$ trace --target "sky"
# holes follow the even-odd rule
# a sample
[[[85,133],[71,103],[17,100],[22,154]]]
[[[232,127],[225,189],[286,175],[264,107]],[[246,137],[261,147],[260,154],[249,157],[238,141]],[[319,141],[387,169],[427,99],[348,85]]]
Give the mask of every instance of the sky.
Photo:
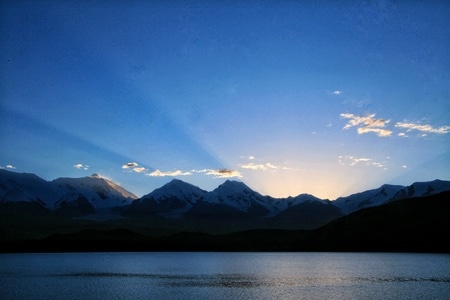
[[[284,197],[307,193],[330,200],[380,186],[385,183],[407,185],[417,181],[450,180],[450,1],[139,1],[2,1],[0,7],[0,168],[18,172],[34,173],[47,180],[63,177],[84,177],[95,173],[112,180],[140,197],[176,178],[210,191],[227,180],[239,180],[265,196]]]

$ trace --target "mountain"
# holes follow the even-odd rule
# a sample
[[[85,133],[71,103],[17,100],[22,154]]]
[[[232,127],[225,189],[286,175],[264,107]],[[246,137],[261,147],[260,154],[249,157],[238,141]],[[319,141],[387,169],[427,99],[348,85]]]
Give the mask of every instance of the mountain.
[[[133,214],[144,214],[149,215],[156,214],[164,217],[173,218],[179,218],[193,207],[195,203],[204,197],[208,193],[193,185],[184,182],[180,180],[175,179],[170,182],[148,194],[142,197],[131,205],[129,212]]]
[[[90,177],[76,178],[59,178],[52,181],[47,181],[34,174],[24,173],[18,173],[5,170],[0,170],[0,203],[17,202],[30,202],[37,203],[46,208],[51,210],[80,208],[80,206],[85,207],[84,211],[89,212],[100,209],[117,207],[130,205],[132,201],[139,198],[111,181],[94,174]]]
[[[34,174],[26,173],[18,173],[0,169],[0,203],[13,202],[30,202],[37,203],[48,209],[54,209],[58,206],[57,204],[62,198],[64,194],[61,189],[50,182],[48,182]]]
[[[391,185],[385,184],[378,188],[358,193],[345,197],[337,198],[333,204],[340,208],[345,215],[361,209],[371,207],[377,206],[394,201],[409,198],[426,196],[436,194],[445,191],[450,190],[450,181],[435,180],[428,182],[416,182],[409,186]]]
[[[52,183],[62,190],[64,194],[64,196],[60,203],[68,202],[72,202],[78,199],[83,198],[87,200],[96,209],[100,209],[116,207],[129,205],[138,197],[115,183],[107,179],[101,177],[97,174],[94,174],[88,177],[76,178],[59,178],[52,181]]]
[[[295,197],[277,198],[261,195],[242,182],[227,180],[212,191],[208,192],[188,183],[175,179],[139,199],[115,183],[96,174],[80,178],[59,178],[52,181],[47,181],[33,174],[22,173],[0,170],[0,236],[3,229],[11,237],[22,234],[28,236],[74,230],[81,228],[87,229],[101,227],[106,229],[123,228],[137,231],[141,234],[152,232],[179,232],[186,231],[219,234],[245,230],[266,229],[312,230],[320,227],[334,220],[367,208],[376,207],[409,198],[433,195],[450,189],[450,182],[438,180],[427,182],[416,182],[409,186],[391,185],[385,184],[378,188],[339,198],[334,201],[324,200],[308,194],[301,194]]]
[[[212,204],[218,204],[230,207],[243,212],[252,213],[252,212],[264,215],[264,216],[271,212],[276,210],[276,205],[273,199],[267,196],[263,196],[249,188],[248,186],[241,182],[227,180],[227,181],[211,192],[202,200]]]
[[[420,252],[435,251],[449,252],[448,233],[450,229],[450,191],[431,194],[422,192],[425,190],[419,190],[418,193],[427,195],[393,201],[385,204],[360,210],[335,220],[315,231],[314,242],[318,244],[326,244],[330,251],[416,251]],[[426,192],[429,186],[434,187],[441,186],[442,182],[433,182],[427,183],[416,183],[409,187],[424,187]]]
[[[427,196],[395,201],[383,205],[367,208],[339,218],[320,228],[313,230],[291,230],[263,229],[242,231],[216,235],[195,232],[181,232],[162,236],[144,235],[128,229],[85,229],[63,234],[53,234],[39,240],[7,241],[0,247],[0,252],[11,252],[34,251],[38,252],[83,251],[205,251],[274,251],[355,252],[409,252],[450,253],[450,246],[448,242],[448,233],[450,229],[450,191]]]

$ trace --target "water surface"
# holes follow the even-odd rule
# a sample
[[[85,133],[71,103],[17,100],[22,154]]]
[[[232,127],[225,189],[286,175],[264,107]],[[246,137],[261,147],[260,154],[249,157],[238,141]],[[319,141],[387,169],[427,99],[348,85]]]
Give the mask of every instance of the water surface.
[[[213,299],[450,299],[450,255],[442,254],[353,253],[184,253],[168,252],[170,253],[79,253],[35,254],[0,254],[0,288],[3,299],[202,299]]]

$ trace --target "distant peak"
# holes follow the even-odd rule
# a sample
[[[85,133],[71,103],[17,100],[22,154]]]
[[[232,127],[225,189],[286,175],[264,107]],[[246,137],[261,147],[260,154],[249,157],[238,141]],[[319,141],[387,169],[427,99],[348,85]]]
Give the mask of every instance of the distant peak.
[[[90,176],[92,178],[101,178],[99,174],[95,173]]]
[[[222,185],[240,186],[246,186],[246,184],[240,181],[232,180],[226,180]]]
[[[251,190],[246,184],[240,181],[230,180],[226,180],[223,184],[219,185],[218,189],[222,189],[224,188],[238,190],[243,190],[247,189]]]

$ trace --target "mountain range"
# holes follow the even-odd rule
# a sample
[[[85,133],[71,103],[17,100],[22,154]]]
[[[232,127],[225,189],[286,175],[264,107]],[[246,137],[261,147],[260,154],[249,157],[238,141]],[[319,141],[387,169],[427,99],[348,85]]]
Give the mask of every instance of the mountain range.
[[[63,234],[88,229],[100,229],[111,230],[117,228],[123,228],[144,235],[164,235],[182,232],[202,232],[206,234],[226,234],[246,230],[268,229],[275,230],[311,230],[319,228],[333,221],[367,208],[382,206],[399,200],[434,195],[450,190],[450,181],[435,180],[428,182],[417,182],[407,186],[385,184],[377,188],[333,200],[321,199],[309,194],[301,194],[295,197],[277,198],[262,195],[241,182],[228,180],[212,191],[208,192],[188,183],[176,179],[140,198],[111,181],[96,174],[80,178],[59,178],[49,182],[34,174],[13,172],[2,169],[0,173],[0,240],[44,238],[56,233]]]

